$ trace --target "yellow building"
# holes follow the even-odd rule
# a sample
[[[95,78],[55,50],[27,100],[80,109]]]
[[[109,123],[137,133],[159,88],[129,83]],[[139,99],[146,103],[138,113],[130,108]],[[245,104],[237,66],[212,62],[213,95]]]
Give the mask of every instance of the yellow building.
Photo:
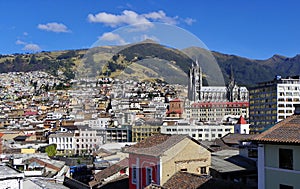
[[[159,134],[161,130],[162,123],[154,120],[151,121],[150,119],[146,120],[147,119],[140,119],[134,124],[136,125],[132,126],[132,142],[139,142],[155,134]]]

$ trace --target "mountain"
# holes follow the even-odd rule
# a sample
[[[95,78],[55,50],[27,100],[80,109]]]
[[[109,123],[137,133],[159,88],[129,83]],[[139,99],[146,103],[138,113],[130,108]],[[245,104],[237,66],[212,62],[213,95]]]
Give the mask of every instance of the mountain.
[[[212,52],[218,63],[223,73],[225,78],[229,78],[230,68],[232,64],[235,78],[237,82],[244,85],[248,86],[252,86],[260,82],[272,80],[274,79],[276,75],[280,75],[283,77],[291,76],[300,75],[300,55],[296,55],[295,57],[290,58],[283,56],[279,55],[275,55],[268,59],[264,60],[255,60],[241,57],[234,55],[229,55],[216,52]]]
[[[189,69],[193,61],[189,56],[179,50],[163,46],[159,44],[147,41],[145,41],[142,43],[131,45],[121,50],[112,57],[112,60],[108,61],[106,72],[109,68],[110,72],[119,73],[117,74],[113,74],[121,78],[127,78],[142,80],[148,80],[152,78],[158,78],[167,82],[170,83],[188,84],[188,77]]]
[[[168,82],[182,83],[186,83],[188,80],[187,76],[192,63],[197,60],[204,72],[205,77],[210,85],[218,85],[220,79],[224,79],[227,84],[232,68],[235,79],[239,85],[253,86],[257,83],[274,79],[275,75],[281,75],[282,77],[300,75],[300,55],[291,58],[279,55],[275,55],[265,60],[256,60],[233,55],[223,54],[219,52],[211,51],[196,47],[192,47],[181,50],[181,51],[155,43],[151,41],[144,41],[146,42],[124,46],[112,46],[98,47],[90,49],[71,50],[47,52],[42,52],[34,54],[24,54],[0,55],[0,72],[21,71],[28,71],[43,70],[55,75],[57,75],[59,69],[67,79],[71,79],[75,77],[76,70],[80,70],[84,72],[94,71],[90,76],[102,75],[124,78],[148,79],[152,77],[157,77]]]

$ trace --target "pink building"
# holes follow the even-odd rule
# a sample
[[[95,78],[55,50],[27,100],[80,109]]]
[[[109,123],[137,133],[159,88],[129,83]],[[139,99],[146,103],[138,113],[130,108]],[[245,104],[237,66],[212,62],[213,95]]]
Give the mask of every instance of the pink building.
[[[159,185],[162,185],[177,172],[182,171],[201,175],[208,173],[211,162],[210,152],[197,141],[186,135],[172,135],[158,134],[147,138],[139,143],[124,149],[124,151],[129,153],[129,189],[142,189],[152,183]]]

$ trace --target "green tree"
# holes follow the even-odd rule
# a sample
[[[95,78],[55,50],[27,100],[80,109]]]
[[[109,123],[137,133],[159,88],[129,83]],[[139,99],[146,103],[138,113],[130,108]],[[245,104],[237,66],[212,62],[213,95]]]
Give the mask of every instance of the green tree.
[[[52,144],[48,146],[45,148],[45,151],[49,157],[51,157],[55,156],[57,152],[56,147],[56,145],[54,144]]]

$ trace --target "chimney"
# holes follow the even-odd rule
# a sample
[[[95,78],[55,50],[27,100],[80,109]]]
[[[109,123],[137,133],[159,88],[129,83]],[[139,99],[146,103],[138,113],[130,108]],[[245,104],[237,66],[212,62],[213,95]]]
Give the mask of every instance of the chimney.
[[[300,104],[294,104],[294,109],[295,107],[294,114],[295,115],[300,115]]]

